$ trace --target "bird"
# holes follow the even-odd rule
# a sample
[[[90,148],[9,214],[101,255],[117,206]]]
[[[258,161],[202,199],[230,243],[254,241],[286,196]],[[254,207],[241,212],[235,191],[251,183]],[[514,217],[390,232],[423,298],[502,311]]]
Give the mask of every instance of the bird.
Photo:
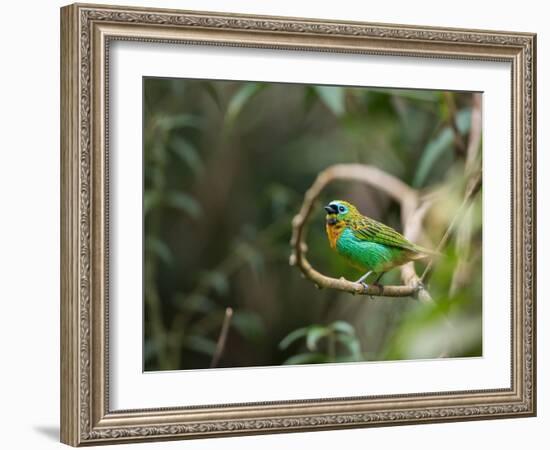
[[[409,241],[401,234],[392,228],[360,213],[354,205],[346,201],[340,200],[334,200],[324,207],[326,213],[326,231],[331,248],[344,257],[353,267],[366,272],[355,282],[361,284],[366,288],[370,287],[365,281],[372,274],[378,275],[373,284],[382,287],[380,280],[385,273],[392,269],[412,261],[437,256],[438,253],[424,248]]]

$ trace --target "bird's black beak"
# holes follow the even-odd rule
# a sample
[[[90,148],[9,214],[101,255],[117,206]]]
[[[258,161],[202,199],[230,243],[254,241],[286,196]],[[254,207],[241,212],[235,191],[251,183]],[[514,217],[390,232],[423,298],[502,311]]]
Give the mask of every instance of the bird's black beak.
[[[336,205],[330,204],[328,206],[327,204],[324,208],[328,214],[337,214],[338,212],[338,208]]]

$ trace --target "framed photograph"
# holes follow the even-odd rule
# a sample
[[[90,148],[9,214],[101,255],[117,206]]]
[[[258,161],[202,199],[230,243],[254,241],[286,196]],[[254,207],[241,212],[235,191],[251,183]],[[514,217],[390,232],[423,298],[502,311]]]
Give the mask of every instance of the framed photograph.
[[[61,228],[61,441],[74,446],[113,443],[530,416],[536,415],[535,287],[536,279],[535,144],[536,35],[528,33],[455,29],[76,4],[61,8]]]

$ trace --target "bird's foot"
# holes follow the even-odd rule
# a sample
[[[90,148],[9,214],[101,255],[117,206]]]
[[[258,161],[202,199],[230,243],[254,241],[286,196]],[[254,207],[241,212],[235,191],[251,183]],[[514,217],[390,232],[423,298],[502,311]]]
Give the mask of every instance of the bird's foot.
[[[383,295],[384,289],[384,285],[378,282],[376,282],[371,285],[377,287],[378,287],[380,291],[380,295]]]
[[[425,289],[425,286],[422,281],[419,280],[415,287],[415,292],[414,290],[415,297],[419,295],[418,294],[420,291]]]
[[[363,287],[366,293],[370,287],[370,285],[363,281],[358,281]],[[368,295],[371,300],[375,299],[373,295]]]

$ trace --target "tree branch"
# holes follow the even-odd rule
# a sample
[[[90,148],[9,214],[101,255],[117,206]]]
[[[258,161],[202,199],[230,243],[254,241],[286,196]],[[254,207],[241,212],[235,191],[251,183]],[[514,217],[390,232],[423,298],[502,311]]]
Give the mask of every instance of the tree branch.
[[[307,223],[312,213],[315,203],[325,186],[336,179],[362,182],[383,191],[398,202],[401,206],[402,222],[406,225],[410,217],[414,217],[419,203],[418,193],[400,180],[379,169],[371,166],[359,164],[339,164],[330,167],[321,172],[305,195],[303,204],[299,212],[292,221],[292,234],[291,245],[293,250],[290,259],[290,264],[298,267],[304,276],[314,282],[318,288],[331,288],[354,294],[385,297],[416,297],[427,300],[431,298],[421,283],[413,283],[414,279],[409,272],[406,273],[408,282],[406,285],[394,286],[370,286],[366,288],[362,284],[349,281],[343,278],[336,279],[322,274],[313,268],[305,256],[307,249],[305,238],[307,230]],[[402,277],[405,281],[404,273],[402,269]],[[419,280],[415,272],[414,277]]]
[[[366,288],[362,284],[349,281],[342,277],[338,279],[326,276],[314,269],[306,258],[307,248],[305,241],[308,220],[313,211],[315,203],[324,188],[331,182],[337,179],[362,182],[383,191],[399,203],[401,207],[401,217],[405,237],[412,242],[417,241],[421,233],[423,218],[434,203],[431,196],[421,199],[416,191],[395,177],[375,167],[359,164],[337,164],[329,167],[319,174],[310,189],[306,192],[301,209],[292,222],[292,231],[290,264],[298,267],[304,276],[314,282],[318,288],[331,288],[354,294],[384,297],[414,297],[423,302],[433,302],[432,298],[423,284],[433,265],[433,260],[429,261],[420,278],[416,273],[413,261],[401,266],[401,275],[404,285],[394,286],[370,286]],[[437,252],[441,251],[447,243],[456,224],[475,195],[481,189],[482,175],[479,171],[473,173],[468,180],[464,200],[452,220],[437,247]]]

